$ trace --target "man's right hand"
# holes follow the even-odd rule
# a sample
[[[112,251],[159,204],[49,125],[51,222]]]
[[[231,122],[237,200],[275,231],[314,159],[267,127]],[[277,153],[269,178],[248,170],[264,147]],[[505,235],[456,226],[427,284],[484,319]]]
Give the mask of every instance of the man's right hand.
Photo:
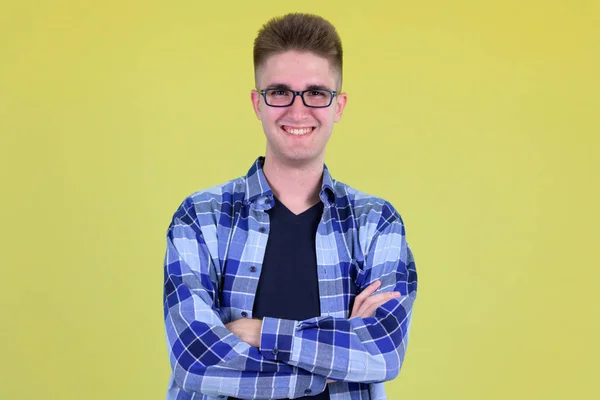
[[[368,318],[373,316],[377,308],[389,301],[389,300],[400,297],[401,293],[399,292],[385,292],[374,295],[371,295],[380,287],[381,283],[378,279],[370,285],[358,295],[356,296],[352,311],[350,318],[357,317]]]

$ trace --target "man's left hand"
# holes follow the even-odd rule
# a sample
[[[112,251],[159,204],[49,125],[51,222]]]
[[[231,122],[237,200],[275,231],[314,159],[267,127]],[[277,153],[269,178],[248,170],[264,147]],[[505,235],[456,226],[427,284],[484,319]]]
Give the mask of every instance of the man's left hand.
[[[251,346],[259,348],[260,346],[260,341],[262,325],[262,321],[258,319],[242,318],[225,324],[225,327],[237,336],[242,340],[247,343]]]

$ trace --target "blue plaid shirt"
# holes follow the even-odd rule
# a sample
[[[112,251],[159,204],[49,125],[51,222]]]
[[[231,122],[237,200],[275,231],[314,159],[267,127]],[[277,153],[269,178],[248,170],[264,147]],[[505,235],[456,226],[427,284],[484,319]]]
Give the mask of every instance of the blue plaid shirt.
[[[302,321],[263,318],[260,348],[248,345],[225,328],[224,324],[240,318],[251,318],[255,296],[269,232],[269,215],[265,211],[273,206],[273,195],[262,170],[262,158],[258,158],[246,176],[216,187],[195,193],[186,198],[175,213],[167,232],[164,290],[164,314],[170,362],[172,370],[166,399],[222,399],[229,396],[245,399],[295,398],[323,392],[328,378],[337,381],[329,384],[331,400],[353,399],[386,399],[383,382],[397,377],[405,356],[413,305],[417,288],[417,275],[411,251],[406,241],[403,221],[391,204],[379,198],[367,195],[332,179],[325,165],[320,196],[325,208],[317,231],[316,242],[321,316]],[[379,307],[372,318],[349,318],[355,296],[378,278],[383,283],[378,291],[399,291],[402,295]]]

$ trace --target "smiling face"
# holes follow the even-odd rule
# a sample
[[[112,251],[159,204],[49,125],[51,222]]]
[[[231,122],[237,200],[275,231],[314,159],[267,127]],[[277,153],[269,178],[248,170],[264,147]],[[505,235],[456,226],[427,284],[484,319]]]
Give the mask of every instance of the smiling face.
[[[253,89],[251,96],[254,110],[263,127],[267,141],[266,157],[281,165],[298,166],[315,165],[324,161],[325,148],[333,129],[334,124],[340,120],[346,103],[346,94],[342,93],[333,98],[331,106],[324,108],[308,108],[304,104],[298,95],[291,106],[278,108],[267,106],[262,95]],[[257,89],[285,88],[297,91],[318,88],[324,88],[335,91],[339,89],[339,73],[331,67],[327,59],[308,52],[287,51],[269,57],[256,73]]]

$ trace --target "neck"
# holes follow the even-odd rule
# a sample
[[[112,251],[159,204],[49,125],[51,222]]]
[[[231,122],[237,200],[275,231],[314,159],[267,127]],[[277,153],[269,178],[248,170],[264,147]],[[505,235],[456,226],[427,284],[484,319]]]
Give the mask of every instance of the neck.
[[[276,197],[289,209],[295,212],[301,212],[311,207],[320,201],[319,194],[321,189],[323,172],[323,160],[317,160],[311,164],[293,165],[278,162],[273,156],[266,156],[264,164],[263,171],[271,189]]]

